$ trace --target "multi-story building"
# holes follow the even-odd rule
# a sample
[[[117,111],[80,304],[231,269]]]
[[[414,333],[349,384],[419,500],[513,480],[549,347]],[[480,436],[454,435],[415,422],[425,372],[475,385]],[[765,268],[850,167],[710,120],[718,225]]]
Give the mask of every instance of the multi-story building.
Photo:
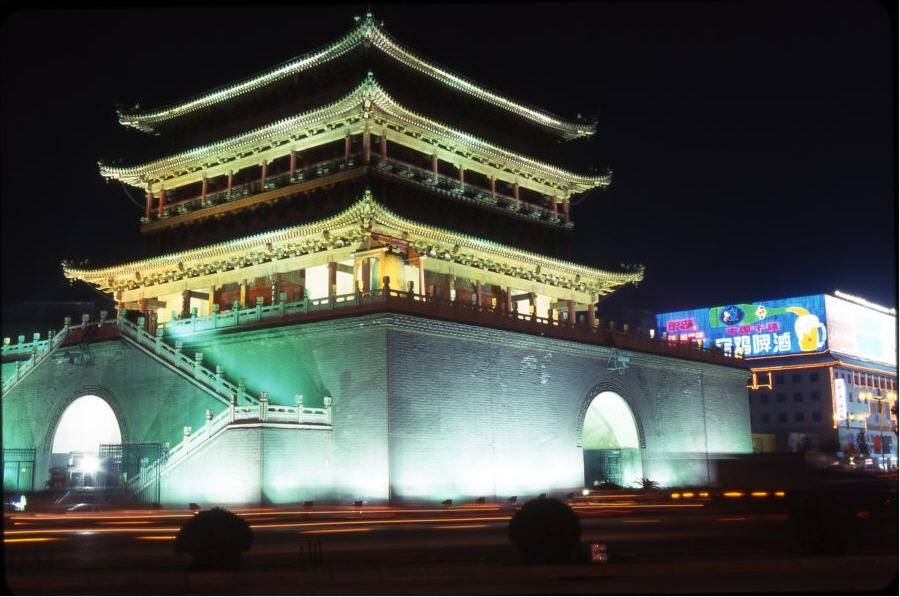
[[[115,429],[90,434],[86,442],[109,437],[95,462],[115,462],[136,494],[165,503],[257,504],[324,500],[376,502],[510,497],[575,491],[602,479],[630,485],[647,476],[663,484],[711,482],[710,456],[751,451],[744,361],[721,353],[676,347],[598,327],[594,306],[600,297],[643,278],[642,268],[602,268],[574,263],[568,255],[572,196],[610,185],[610,174],[582,175],[554,165],[557,146],[595,134],[595,123],[560,117],[512,100],[430,62],[397,42],[368,14],[341,40],[255,76],[165,108],[119,114],[121,123],[151,133],[147,146],[158,157],[129,166],[102,164],[103,176],[143,190],[147,199],[141,225],[149,257],[87,269],[66,263],[65,275],[115,297],[119,315],[67,326],[46,338],[4,346],[3,444],[19,466],[30,452],[38,488],[47,477],[60,428],[88,433],[93,416],[74,427],[67,415],[85,399],[106,405]],[[98,449],[66,443],[63,453]]]
[[[818,295],[731,305],[657,315],[659,331],[674,342],[700,342],[743,354],[753,373],[748,394],[754,450],[762,452],[816,450],[829,453],[855,466],[897,468],[897,392],[896,311],[838,291],[833,295]]]

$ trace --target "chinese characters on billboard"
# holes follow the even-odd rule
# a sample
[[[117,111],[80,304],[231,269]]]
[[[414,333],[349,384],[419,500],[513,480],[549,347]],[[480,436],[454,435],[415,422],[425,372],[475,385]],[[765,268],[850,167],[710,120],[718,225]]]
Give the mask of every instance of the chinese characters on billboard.
[[[825,306],[823,294],[803,297],[722,306],[661,314],[656,315],[658,329],[674,341],[702,343],[706,346],[721,346],[726,353],[740,354],[746,357],[757,357],[818,352],[826,349],[828,338],[825,322]]]
[[[867,308],[827,294],[825,298],[826,314],[826,322],[829,332],[829,347],[833,351],[864,359],[892,365],[897,365],[896,339],[897,325],[896,317]]]

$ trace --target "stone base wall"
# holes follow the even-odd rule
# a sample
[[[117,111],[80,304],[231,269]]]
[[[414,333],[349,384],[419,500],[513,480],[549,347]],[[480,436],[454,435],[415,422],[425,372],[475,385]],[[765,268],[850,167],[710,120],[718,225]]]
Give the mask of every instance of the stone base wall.
[[[474,326],[389,313],[277,327],[183,336],[185,354],[201,351],[206,367],[222,366],[230,379],[244,378],[249,393],[268,392],[272,404],[293,404],[295,394],[303,394],[304,404],[320,407],[325,396],[333,397],[333,430],[231,428],[174,469],[162,488],[163,500],[175,504],[200,499],[252,505],[306,501],[437,502],[446,499],[499,499],[578,491],[585,485],[581,443],[584,415],[593,398],[602,391],[615,391],[629,405],[637,423],[644,475],[666,486],[714,482],[708,455],[751,453],[746,370]],[[47,455],[63,408],[82,393],[94,393],[109,400],[119,419],[126,442],[180,441],[183,425],[202,426],[206,407],[218,412],[225,407],[194,385],[119,340],[93,345],[94,366],[75,366],[56,354],[3,399],[3,447],[36,447]]]

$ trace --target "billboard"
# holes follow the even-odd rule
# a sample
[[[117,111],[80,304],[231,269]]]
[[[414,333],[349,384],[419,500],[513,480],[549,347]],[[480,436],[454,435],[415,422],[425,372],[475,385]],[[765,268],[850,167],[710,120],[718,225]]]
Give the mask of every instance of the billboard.
[[[829,344],[830,350],[858,358],[896,366],[897,362],[896,342],[897,324],[896,317],[829,295],[825,295],[826,325],[829,331]]]
[[[822,351],[828,349],[828,334],[825,322],[825,307],[824,294],[801,297],[725,305],[716,307],[660,314],[656,316],[660,336],[664,331],[669,338],[685,341],[702,342],[706,346],[720,346],[728,353],[741,354],[746,358],[808,353]]]

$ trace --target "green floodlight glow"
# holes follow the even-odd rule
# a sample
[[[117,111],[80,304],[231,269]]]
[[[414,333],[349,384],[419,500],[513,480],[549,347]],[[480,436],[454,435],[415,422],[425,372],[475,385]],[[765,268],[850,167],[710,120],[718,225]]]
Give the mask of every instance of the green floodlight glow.
[[[107,443],[116,444],[121,443],[121,434],[118,422],[112,409],[106,401],[95,395],[85,395],[72,402],[65,410],[59,422],[54,438],[52,448],[53,453],[62,453],[79,452],[96,454],[100,443]]]

